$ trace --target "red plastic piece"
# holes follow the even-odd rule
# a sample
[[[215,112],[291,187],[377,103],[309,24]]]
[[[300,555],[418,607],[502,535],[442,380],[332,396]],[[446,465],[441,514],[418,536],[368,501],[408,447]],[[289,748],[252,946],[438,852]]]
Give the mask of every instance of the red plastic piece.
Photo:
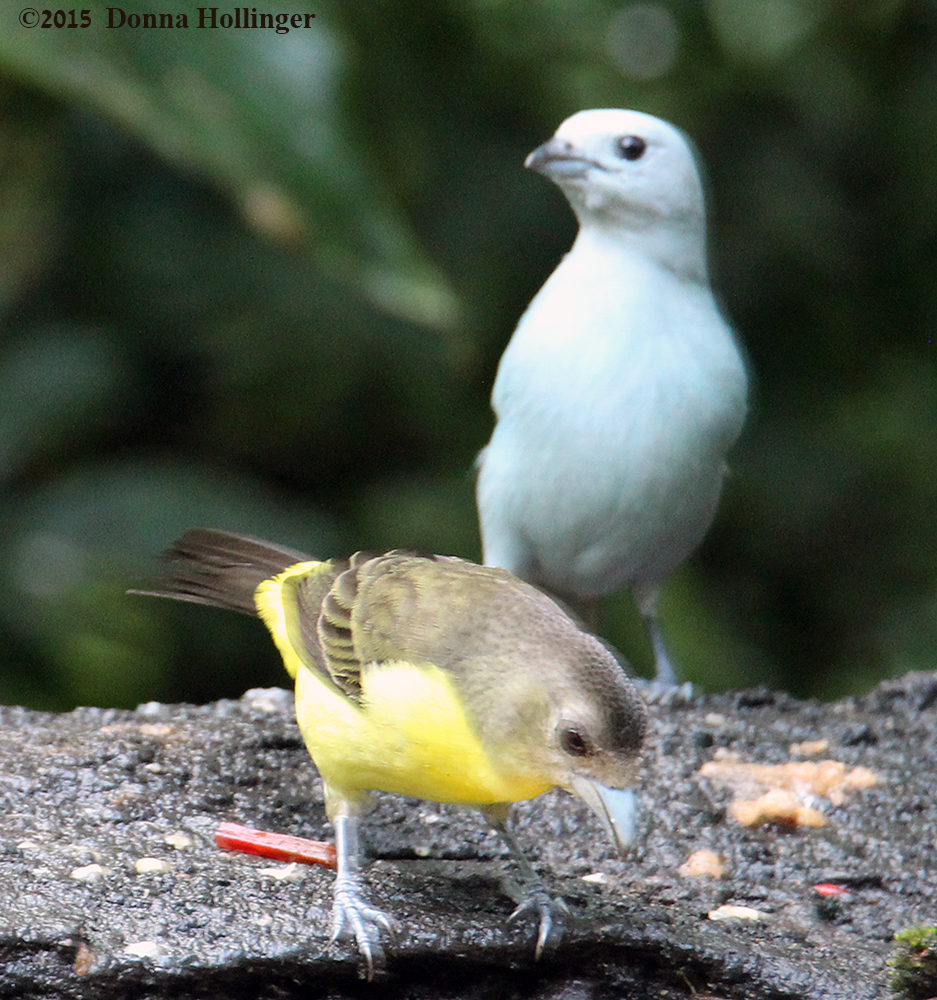
[[[264,831],[230,822],[221,822],[215,832],[216,845],[222,850],[237,851],[280,861],[316,864],[335,869],[337,865],[336,849],[332,844],[289,835]]]
[[[832,897],[842,895],[848,891],[844,886],[829,883],[821,883],[813,886],[814,891],[820,895],[826,897]]]

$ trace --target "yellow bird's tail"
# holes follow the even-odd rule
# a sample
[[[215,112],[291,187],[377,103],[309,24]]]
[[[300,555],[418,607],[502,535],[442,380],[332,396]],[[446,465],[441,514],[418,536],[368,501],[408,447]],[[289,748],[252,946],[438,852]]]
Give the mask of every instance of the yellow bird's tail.
[[[152,589],[136,590],[130,592],[204,604],[256,615],[255,592],[260,583],[278,575],[292,565],[310,562],[310,557],[298,551],[242,535],[210,529],[195,529],[187,532],[164,553],[163,558],[171,565]],[[328,590],[330,579],[324,586],[324,593]]]

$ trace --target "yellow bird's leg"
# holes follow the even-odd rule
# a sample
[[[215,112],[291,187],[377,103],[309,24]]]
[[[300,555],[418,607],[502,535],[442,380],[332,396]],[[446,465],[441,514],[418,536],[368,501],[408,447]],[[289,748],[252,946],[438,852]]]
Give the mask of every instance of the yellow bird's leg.
[[[550,895],[532,866],[523,853],[510,827],[509,820],[509,805],[498,804],[481,810],[492,829],[498,833],[508,848],[519,871],[523,898],[508,919],[509,924],[531,912],[538,918],[538,932],[535,950],[535,959],[539,959],[552,933],[556,942],[562,937],[570,912],[564,900]]]
[[[337,871],[334,892],[330,945],[340,938],[353,934],[361,956],[365,959],[368,981],[372,980],[375,972],[384,969],[384,954],[381,939],[382,930],[393,941],[396,929],[394,921],[388,914],[369,905],[364,897],[360,871],[360,818],[356,815],[340,814],[333,819],[336,837]]]

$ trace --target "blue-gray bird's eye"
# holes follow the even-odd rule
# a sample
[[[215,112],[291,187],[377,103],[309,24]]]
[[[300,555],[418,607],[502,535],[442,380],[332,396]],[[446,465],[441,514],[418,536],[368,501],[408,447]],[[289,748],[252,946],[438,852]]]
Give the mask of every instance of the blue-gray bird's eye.
[[[645,140],[638,136],[632,135],[627,135],[618,139],[617,144],[617,155],[626,160],[633,161],[640,159],[646,150],[647,146]]]

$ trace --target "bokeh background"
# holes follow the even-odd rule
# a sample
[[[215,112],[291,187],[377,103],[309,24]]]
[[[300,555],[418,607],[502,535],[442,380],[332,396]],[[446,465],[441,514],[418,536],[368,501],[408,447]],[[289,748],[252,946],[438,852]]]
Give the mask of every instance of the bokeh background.
[[[693,136],[709,174],[713,281],[749,355],[754,384],[751,420],[737,449],[718,520],[697,557],[668,584],[661,613],[672,650],[687,675],[711,689],[764,684],[819,698],[862,691],[883,676],[936,666],[937,618],[937,3],[900,0],[436,0],[264,2],[260,11],[316,13],[310,30],[197,30],[198,8],[185,0],[126,3],[123,13],[187,13],[190,29],[107,28],[107,8],[92,3],[90,28],[22,28],[14,3],[0,11],[0,700],[40,707],[211,699],[286,680],[264,629],[248,618],[124,594],[154,573],[156,554],[186,527],[204,525],[246,531],[322,555],[407,546],[478,558],[472,460],[492,429],[488,398],[498,359],[522,310],[571,243],[575,223],[560,193],[521,163],[570,114],[584,107],[633,107],[670,119]],[[609,599],[604,632],[647,674],[651,655],[627,597]]]

